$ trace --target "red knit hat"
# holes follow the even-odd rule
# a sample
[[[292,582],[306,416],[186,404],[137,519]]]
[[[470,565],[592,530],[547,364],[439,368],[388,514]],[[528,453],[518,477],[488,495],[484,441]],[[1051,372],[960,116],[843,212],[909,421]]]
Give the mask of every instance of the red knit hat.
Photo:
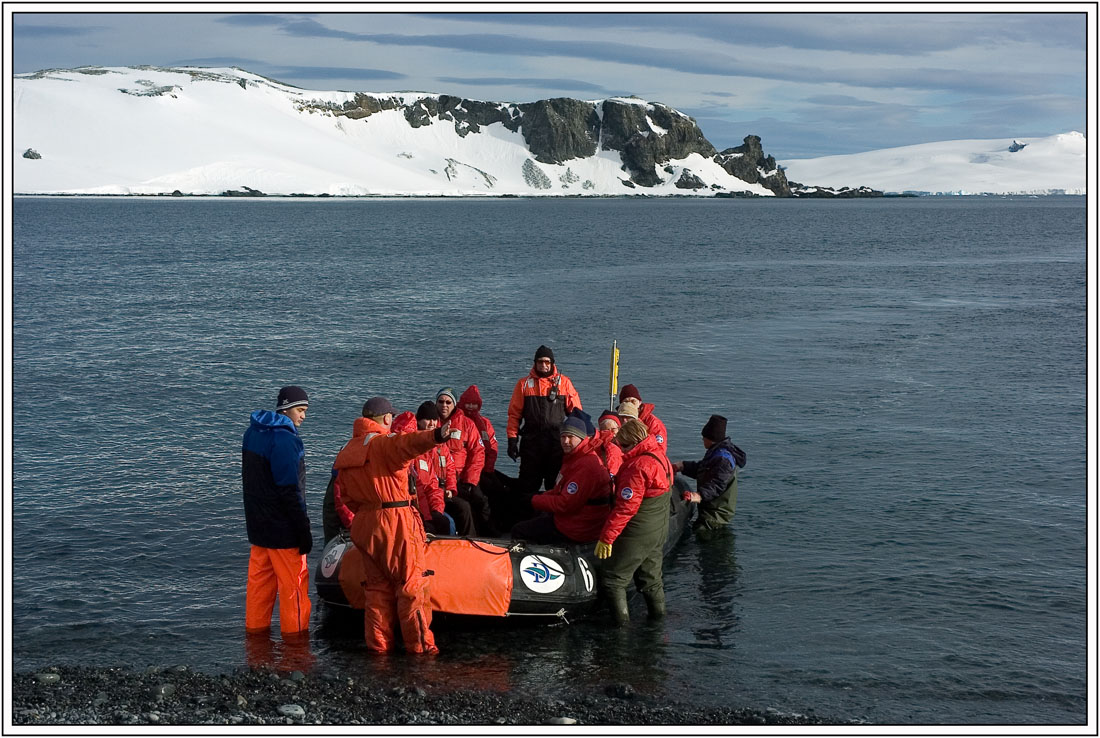
[[[636,386],[632,384],[627,384],[622,387],[619,394],[619,399],[620,403],[625,399],[629,397],[636,398],[640,403],[642,399],[640,394]]]
[[[460,408],[465,409],[466,404],[475,404],[479,412],[483,404],[482,398],[477,385],[470,385],[462,394],[459,399],[458,404]]]

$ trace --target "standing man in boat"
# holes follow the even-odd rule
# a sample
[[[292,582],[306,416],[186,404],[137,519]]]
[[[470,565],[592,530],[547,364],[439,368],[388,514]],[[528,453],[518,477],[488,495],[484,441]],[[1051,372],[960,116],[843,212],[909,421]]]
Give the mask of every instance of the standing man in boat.
[[[697,480],[697,492],[684,492],[684,501],[698,503],[698,515],[693,527],[697,530],[712,530],[726,526],[734,516],[737,498],[737,469],[745,466],[746,454],[727,437],[727,418],[716,414],[711,416],[702,429],[702,442],[706,452],[700,461],[678,461],[673,464],[675,471],[681,471],[687,476]]]
[[[563,423],[560,433],[560,442],[563,452],[563,461],[557,484],[545,493],[534,495],[531,500],[532,508],[541,513],[534,518],[516,524],[511,532],[514,539],[540,543],[589,543],[598,539],[609,511],[614,487],[612,472],[597,453],[601,443],[597,437],[588,435],[583,419],[571,415]]]
[[[622,625],[630,621],[625,589],[632,579],[644,598],[651,618],[662,618],[665,613],[662,567],[663,549],[668,534],[670,510],[668,495],[673,483],[674,473],[671,464],[643,423],[635,418],[624,422],[616,437],[616,443],[623,448],[623,464],[616,476],[613,506],[600,534],[595,550],[596,559],[607,560],[601,572],[601,580],[615,624]]]
[[[631,417],[639,419],[646,427],[649,435],[654,436],[659,447],[667,456],[667,431],[665,425],[654,413],[654,405],[650,403],[643,403],[639,392],[636,386],[632,384],[627,384],[620,389],[618,414],[624,418]]]
[[[492,525],[490,502],[479,486],[482,471],[485,463],[485,449],[478,426],[458,406],[457,395],[451,387],[444,387],[437,392],[436,403],[441,423],[449,423],[451,436],[448,445],[454,459],[456,473],[458,480],[458,496],[467,502],[472,510],[477,533],[483,536],[494,536],[496,532]]]
[[[286,386],[279,391],[275,411],[256,411],[251,414],[250,425],[242,440],[242,483],[247,535],[251,546],[246,593],[246,631],[253,633],[266,632],[270,627],[275,601],[279,601],[280,631],[284,637],[308,633],[311,610],[308,588],[307,554],[312,550],[312,535],[304,496],[305,486],[304,446],[298,432],[308,409],[308,394],[298,386]]]
[[[385,652],[396,644],[395,634],[399,626],[406,652],[429,654],[438,653],[430,627],[431,611],[425,567],[427,541],[421,517],[410,497],[407,466],[410,461],[449,438],[449,426],[397,435],[389,431],[396,411],[385,397],[372,397],[364,405],[361,417],[355,420],[352,437],[338,454],[334,463],[347,504],[355,513],[351,531],[352,540],[363,557],[365,595],[364,638],[370,651]]]
[[[552,489],[563,459],[558,433],[567,414],[574,409],[582,409],[581,401],[570,379],[558,370],[552,350],[543,344],[536,350],[532,370],[516,383],[509,406],[507,429],[509,458],[520,461],[518,490],[525,494],[536,494],[541,487]]]

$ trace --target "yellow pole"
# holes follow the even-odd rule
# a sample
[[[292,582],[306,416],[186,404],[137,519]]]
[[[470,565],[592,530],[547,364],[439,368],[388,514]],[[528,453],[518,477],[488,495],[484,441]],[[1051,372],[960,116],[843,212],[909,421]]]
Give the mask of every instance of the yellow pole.
[[[615,403],[618,391],[618,372],[619,350],[617,346],[617,341],[613,341],[613,345],[611,354],[610,375],[610,404],[609,409],[614,410],[616,406]]]

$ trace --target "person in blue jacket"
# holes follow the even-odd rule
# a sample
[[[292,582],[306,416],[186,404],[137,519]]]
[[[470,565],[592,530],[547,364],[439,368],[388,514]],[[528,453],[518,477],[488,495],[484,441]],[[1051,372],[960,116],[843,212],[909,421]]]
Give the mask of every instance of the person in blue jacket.
[[[269,631],[275,602],[278,597],[280,630],[283,636],[308,633],[311,610],[308,588],[307,554],[312,550],[312,535],[304,497],[305,483],[304,446],[298,432],[308,407],[308,396],[301,387],[287,386],[279,391],[275,411],[258,410],[252,413],[250,425],[244,435],[242,449],[242,483],[247,536],[251,546],[246,593],[246,631],[256,633]]]
[[[734,516],[737,499],[737,469],[745,466],[747,455],[727,437],[727,419],[720,415],[712,415],[702,430],[702,442],[706,452],[700,461],[679,461],[672,463],[675,470],[697,480],[697,492],[684,492],[683,500],[698,503],[698,515],[693,527],[697,530],[713,530],[727,525]]]

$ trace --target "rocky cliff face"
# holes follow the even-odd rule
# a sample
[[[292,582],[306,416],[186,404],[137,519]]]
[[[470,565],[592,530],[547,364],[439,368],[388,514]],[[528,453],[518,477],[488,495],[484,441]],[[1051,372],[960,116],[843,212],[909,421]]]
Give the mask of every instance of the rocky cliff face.
[[[364,118],[382,110],[401,110],[411,127],[450,123],[461,137],[480,132],[483,127],[496,123],[522,135],[535,161],[547,164],[561,164],[593,156],[600,150],[619,151],[627,176],[625,181],[637,187],[651,187],[662,182],[662,166],[671,160],[682,159],[693,153],[711,159],[730,174],[746,182],[759,183],[779,196],[793,196],[791,189],[773,157],[764,155],[759,136],[747,136],[743,145],[718,153],[692,118],[662,104],[622,98],[591,102],[567,98],[555,98],[520,104],[501,104],[448,96],[425,96],[409,104],[396,97],[379,97],[361,94],[339,108],[323,106],[328,112],[354,119]],[[676,182],[681,189],[701,189],[706,184],[694,174]]]

